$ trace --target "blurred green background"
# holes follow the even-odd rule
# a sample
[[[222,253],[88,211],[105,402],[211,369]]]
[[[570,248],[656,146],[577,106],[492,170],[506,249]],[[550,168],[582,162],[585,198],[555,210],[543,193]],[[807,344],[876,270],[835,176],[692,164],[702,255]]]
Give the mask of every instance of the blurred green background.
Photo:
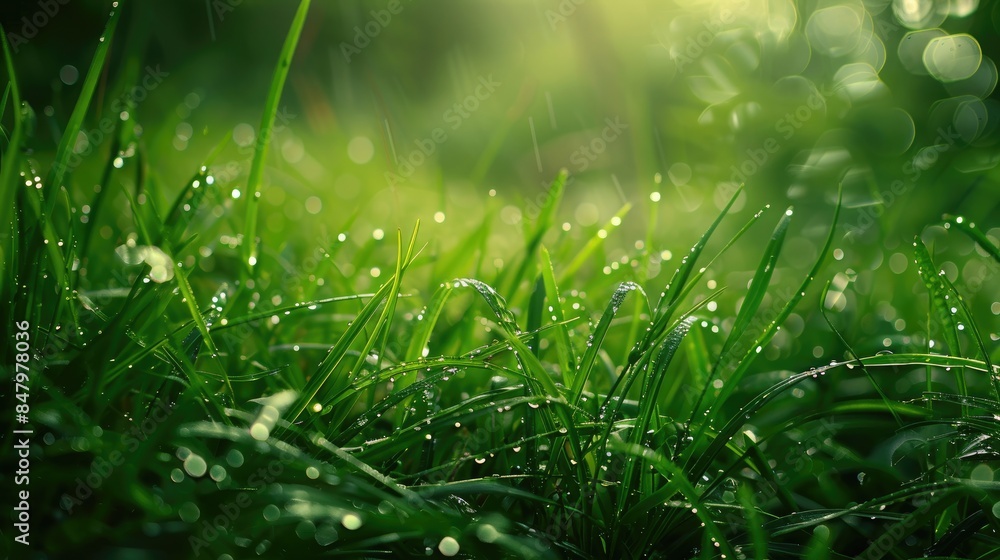
[[[774,214],[793,204],[800,218],[774,280],[790,286],[814,260],[842,185],[845,206],[836,245],[832,295],[824,302],[860,349],[874,350],[910,340],[925,318],[910,302],[922,292],[909,248],[915,234],[949,255],[940,267],[984,316],[1000,314],[997,276],[968,240],[949,239],[935,222],[947,211],[982,225],[994,242],[1000,235],[997,171],[1000,107],[994,97],[1000,5],[972,0],[823,1],[759,0],[697,1],[518,0],[401,2],[318,2],[313,6],[291,69],[270,148],[259,231],[263,250],[295,262],[335,242],[394,258],[394,232],[421,220],[430,258],[443,259],[484,223],[491,223],[483,270],[465,271],[491,279],[520,249],[522,226],[535,218],[559,169],[568,168],[572,179],[558,217],[567,248],[597,235],[604,244],[576,275],[640,280],[655,294],[676,262],[743,181],[747,186],[725,227],[729,234],[768,203]],[[271,73],[296,5],[287,1],[190,0],[173,2],[128,2],[98,94],[101,111],[89,115],[76,147],[81,156],[75,176],[98,178],[113,142],[99,132],[103,123],[122,118],[129,128],[117,178],[126,189],[136,181],[136,169],[174,193],[206,161],[220,187],[216,206],[205,218],[201,269],[222,279],[233,277],[250,158]],[[44,169],[75,101],[107,16],[109,2],[50,0],[9,2],[1,9],[26,99],[37,115],[34,152]],[[730,317],[758,259],[756,250],[727,255],[710,282],[735,287],[720,303],[720,315]],[[791,355],[828,359],[830,348],[798,348],[794,337],[819,319],[795,315],[776,346]],[[362,289],[378,282],[379,269],[356,270],[348,251],[336,267]],[[100,233],[110,239],[132,223],[124,214],[93,217],[109,223]],[[751,232],[762,245],[770,232],[763,226]],[[900,340],[865,335],[898,331]],[[619,221],[608,222],[627,204],[632,209]],[[995,321],[984,327],[997,340]]]

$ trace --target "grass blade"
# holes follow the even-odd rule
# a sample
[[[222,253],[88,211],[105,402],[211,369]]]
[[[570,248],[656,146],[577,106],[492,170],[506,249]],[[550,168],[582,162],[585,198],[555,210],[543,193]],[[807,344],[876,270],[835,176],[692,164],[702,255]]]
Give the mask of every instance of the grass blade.
[[[274,127],[274,123],[286,79],[306,18],[311,0],[302,0],[299,5],[281,51],[272,79],[265,105],[246,188],[247,202],[242,255],[242,264],[247,277],[252,274],[257,255],[256,243],[259,191],[262,180],[264,165]]]
[[[53,165],[47,177],[47,187],[53,192],[62,186],[77,137],[90,106],[93,95],[102,74],[122,8],[117,5],[113,8],[82,86],[80,95],[60,140]],[[46,210],[45,215],[51,215],[51,207]],[[54,197],[49,198],[54,201]]]
[[[576,362],[567,327],[564,321],[564,314],[550,256],[548,250],[543,246],[540,251],[542,260],[542,276],[549,305],[549,309],[552,322],[556,324],[556,346],[563,384],[568,387],[573,385],[574,366]]]

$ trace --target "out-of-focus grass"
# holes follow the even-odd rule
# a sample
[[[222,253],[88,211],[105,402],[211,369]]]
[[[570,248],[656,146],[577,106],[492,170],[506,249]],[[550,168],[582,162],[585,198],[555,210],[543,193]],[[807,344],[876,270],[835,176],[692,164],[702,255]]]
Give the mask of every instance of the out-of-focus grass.
[[[893,554],[986,557],[996,553],[994,490],[997,335],[996,271],[1000,269],[997,233],[966,216],[932,220],[911,246],[859,249],[858,192],[848,173],[831,205],[809,200],[794,211],[753,204],[765,193],[718,185],[720,168],[692,167],[718,204],[658,156],[659,124],[687,124],[684,102],[665,111],[626,101],[628,134],[612,147],[636,157],[633,175],[582,170],[531,141],[559,143],[556,126],[546,130],[546,97],[507,79],[455,136],[405,181],[393,185],[374,164],[376,134],[332,127],[330,157],[305,130],[329,101],[286,105],[288,83],[304,97],[288,62],[309,64],[307,2],[293,15],[268,88],[261,88],[264,126],[218,126],[192,115],[211,91],[182,96],[172,117],[146,118],[140,103],[110,114],[113,130],[103,142],[77,132],[99,126],[118,95],[139,84],[158,95],[190,88],[176,72],[152,89],[139,48],[114,59],[116,20],[134,10],[125,44],[144,44],[143,8],[113,12],[73,111],[38,114],[16,80],[17,58],[7,47],[2,188],[11,203],[3,250],[4,334],[27,319],[34,347],[31,377],[33,547],[51,556],[234,558],[277,555],[535,557],[874,558]],[[741,146],[740,133],[770,134],[752,120],[669,137],[716,148]],[[666,38],[683,41],[697,10],[650,11],[650,22],[679,22]],[[433,111],[415,116],[409,146],[449,118]],[[39,122],[58,123],[53,163],[26,148],[45,145]],[[772,33],[817,35],[804,19],[768,26]],[[458,100],[480,85],[479,73],[455,72]],[[708,113],[754,114],[738,100],[713,102]],[[710,45],[746,54],[739,32]],[[816,122],[801,132],[828,138],[830,125]],[[600,25],[581,7],[576,26]],[[545,187],[504,187],[546,176]],[[752,74],[743,74],[741,95],[752,95]],[[591,119],[599,138],[611,115]],[[521,157],[540,175],[507,165]],[[702,222],[692,205],[719,212]],[[783,60],[768,50],[757,62]]]

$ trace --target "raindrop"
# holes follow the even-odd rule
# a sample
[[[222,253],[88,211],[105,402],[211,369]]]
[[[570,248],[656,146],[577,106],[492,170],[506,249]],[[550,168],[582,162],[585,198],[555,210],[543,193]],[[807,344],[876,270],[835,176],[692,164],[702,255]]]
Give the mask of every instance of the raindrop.
[[[331,525],[323,525],[315,530],[314,539],[321,546],[327,546],[336,541],[340,537],[335,527]]]
[[[239,450],[233,449],[227,453],[226,460],[228,464],[232,467],[239,467],[243,465],[244,461],[244,456]]]
[[[263,510],[262,514],[265,520],[270,521],[275,521],[280,518],[280,511],[278,507],[273,504],[268,504]]]
[[[183,465],[186,472],[193,477],[202,477],[207,471],[207,463],[202,457],[192,454],[185,459]]]
[[[360,528],[363,523],[360,517],[354,514],[345,514],[341,521],[342,525],[349,530],[356,530]]]
[[[210,468],[209,474],[211,479],[217,482],[220,482],[226,478],[227,474],[226,469],[220,465],[215,465]]]
[[[460,549],[460,545],[454,538],[447,536],[440,541],[438,548],[442,555],[450,557],[457,555]]]
[[[193,523],[197,521],[200,516],[200,510],[193,502],[185,502],[178,510],[178,514],[182,521],[189,523]]]

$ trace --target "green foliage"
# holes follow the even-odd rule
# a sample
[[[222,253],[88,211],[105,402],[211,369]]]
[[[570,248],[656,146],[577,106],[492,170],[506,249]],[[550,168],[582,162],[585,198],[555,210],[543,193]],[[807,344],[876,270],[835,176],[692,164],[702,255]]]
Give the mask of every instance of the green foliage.
[[[627,279],[584,273],[631,206],[583,241],[561,236],[557,217],[570,176],[558,173],[512,264],[492,275],[480,266],[490,226],[474,231],[452,255],[427,255],[416,224],[408,238],[396,229],[394,262],[371,246],[322,241],[312,280],[293,264],[297,248],[258,251],[256,192],[265,172],[266,142],[254,149],[243,222],[218,203],[225,195],[205,165],[177,190],[137,173],[134,191],[114,179],[123,150],[112,149],[96,195],[87,177],[66,169],[73,140],[88,114],[118,16],[114,11],[44,182],[24,147],[32,111],[19,92],[9,48],[4,44],[12,131],[4,145],[0,188],[11,203],[3,250],[3,332],[12,341],[15,322],[31,324],[32,545],[50,556],[239,558],[326,554],[345,557],[696,558],[992,557],[1000,548],[995,472],[1000,412],[996,357],[961,290],[934,265],[940,257],[918,237],[913,248],[931,319],[946,346],[857,356],[844,338],[841,359],[796,373],[760,360],[796,309],[831,302],[831,287],[817,295],[811,284],[834,271],[827,259],[840,236],[841,200],[834,203],[823,243],[788,297],[775,297],[791,237],[808,235],[786,210],[759,248],[745,235],[768,218],[764,207],[727,238],[725,232],[743,190],[736,190],[663,287],[639,273]],[[270,84],[261,130],[267,138],[310,2],[299,5]],[[759,264],[722,286],[702,287],[731,251],[759,256]],[[947,238],[965,235],[983,250],[972,258],[1000,261],[998,244],[971,224],[946,216]],[[237,231],[240,241],[212,256],[228,266],[206,271],[205,237]],[[356,270],[380,270],[371,293],[335,267],[351,260]],[[89,216],[126,211],[127,225],[101,236],[97,220],[80,220]],[[726,290],[740,294],[739,309],[719,322],[710,315]],[[165,157],[136,143],[137,158]],[[14,386],[17,371],[5,365],[5,387]],[[19,427],[9,414],[3,422],[6,433]],[[808,341],[835,341],[825,330]],[[268,286],[277,286],[278,297],[262,297]]]

